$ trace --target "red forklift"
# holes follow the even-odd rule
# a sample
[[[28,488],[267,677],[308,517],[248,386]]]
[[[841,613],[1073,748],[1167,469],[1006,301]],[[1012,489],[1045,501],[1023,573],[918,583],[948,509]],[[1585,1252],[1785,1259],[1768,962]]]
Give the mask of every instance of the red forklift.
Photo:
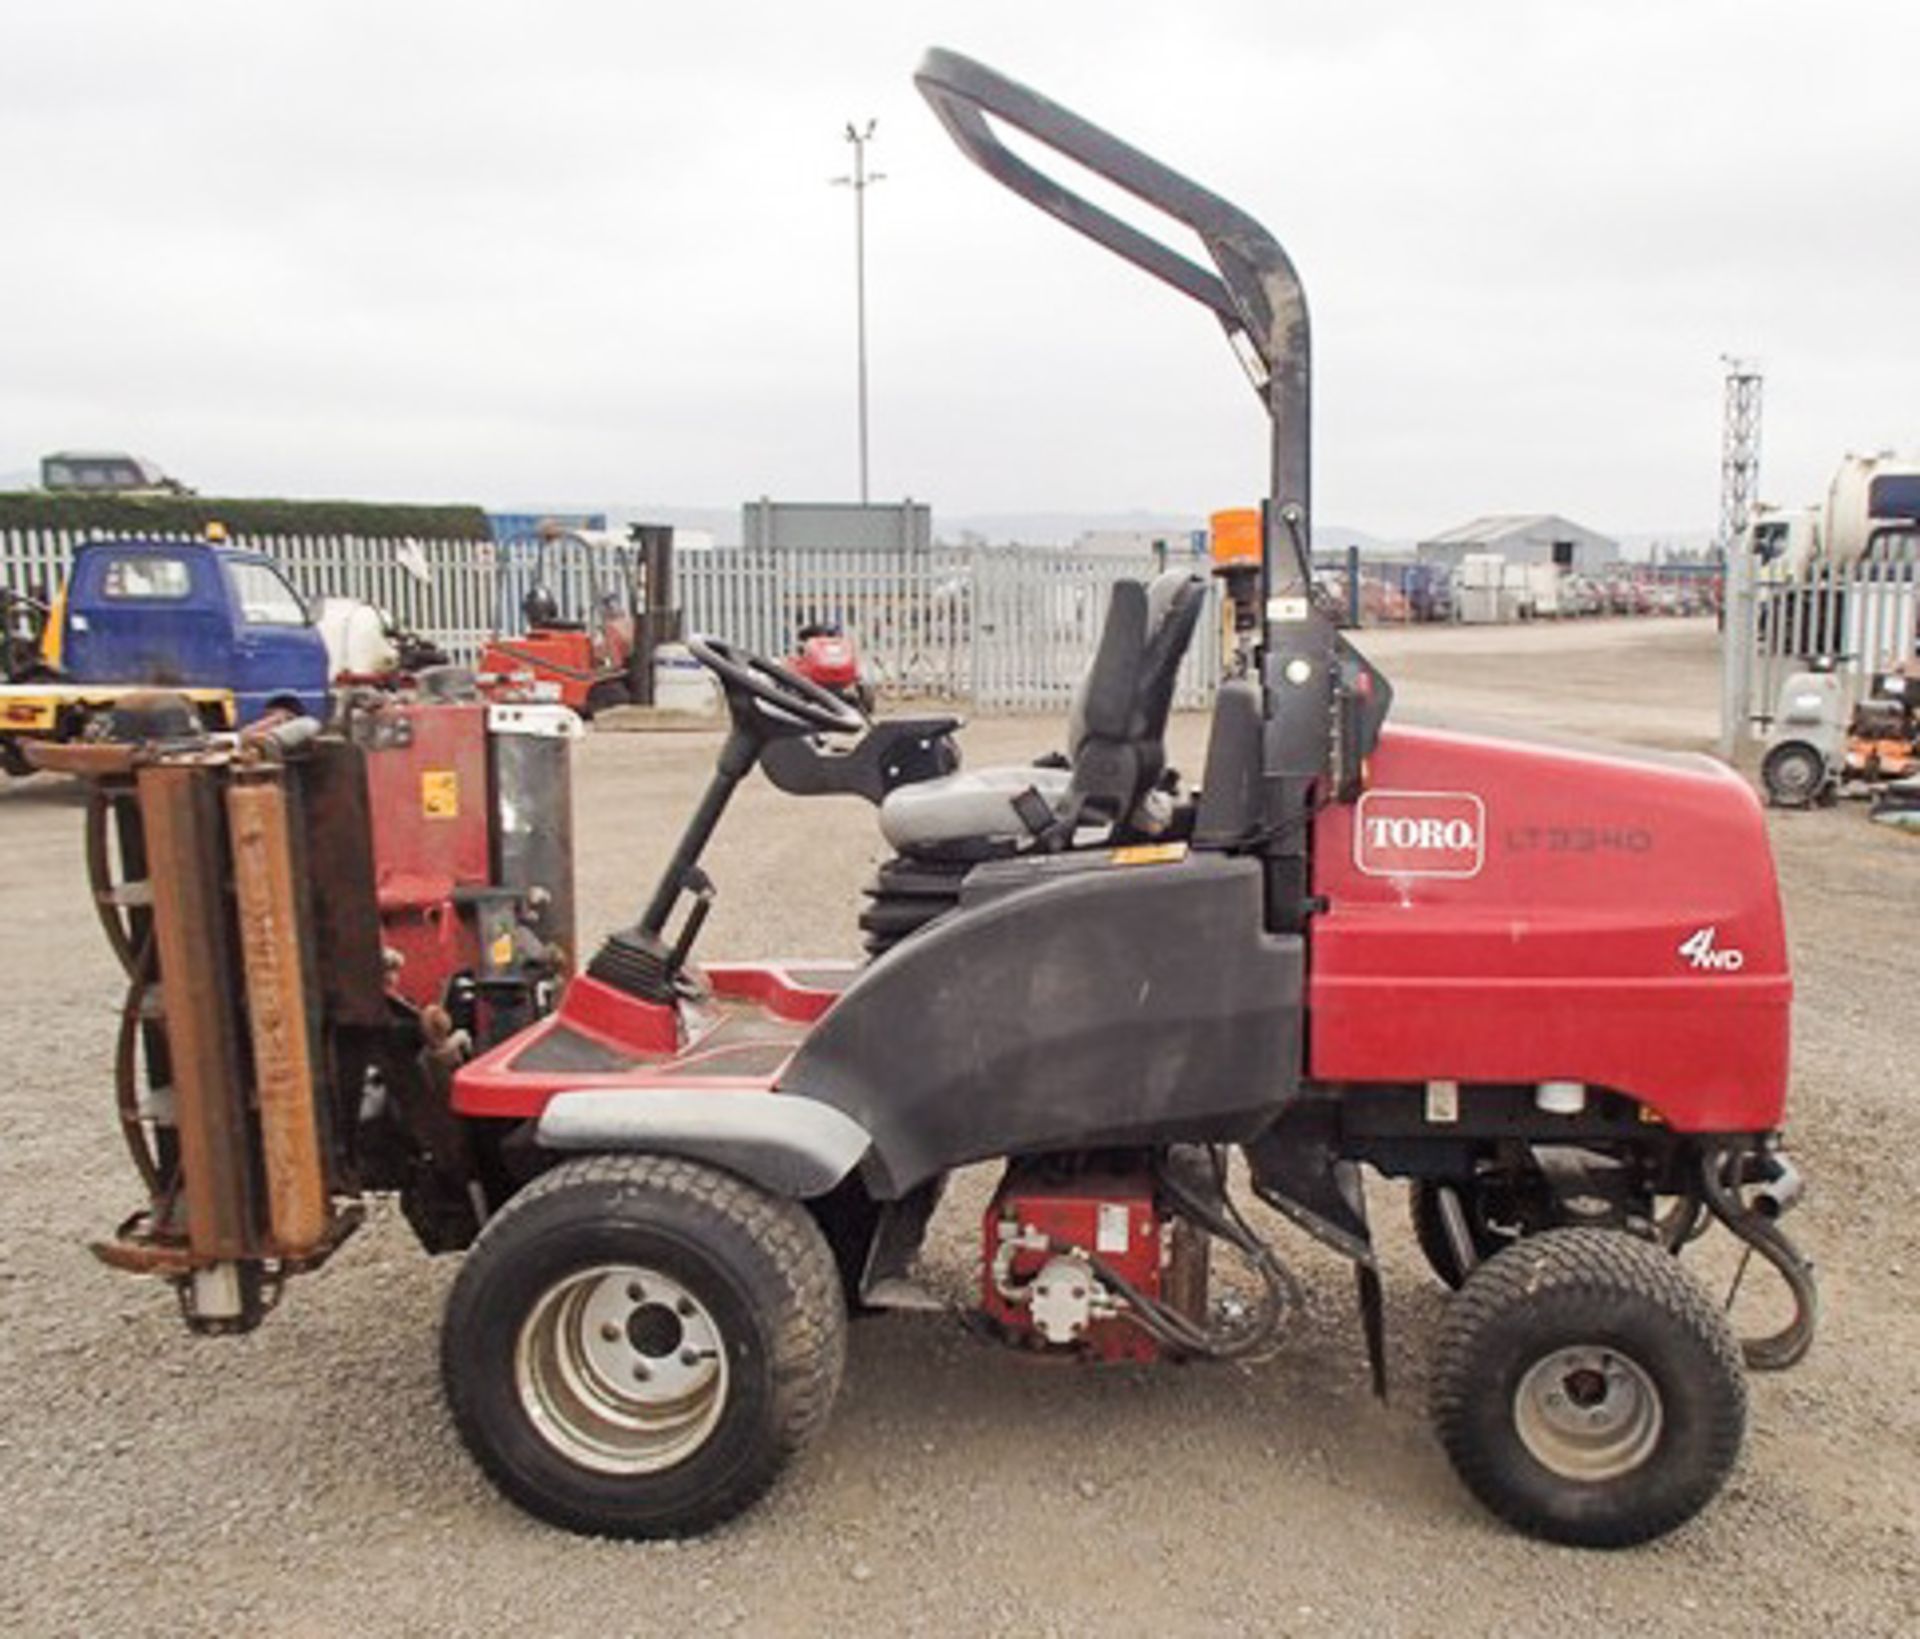
[[[495,633],[481,657],[478,670],[489,686],[515,695],[532,689],[588,718],[610,706],[654,704],[653,665],[660,644],[680,639],[679,616],[672,603],[672,529],[666,526],[634,525],[629,543],[557,524],[543,523],[535,534],[500,543],[497,618],[517,609],[521,631]]]
[[[1559,1542],[1618,1547],[1669,1532],[1714,1497],[1738,1458],[1748,1412],[1743,1370],[1792,1366],[1813,1340],[1813,1271],[1780,1226],[1801,1186],[1780,1142],[1788,1074],[1788,954],[1763,814],[1744,782],[1717,762],[1390,726],[1391,687],[1311,598],[1308,321],[1301,285],[1284,251],[1254,219],[1072,113],[973,61],[933,51],[917,84],[965,154],[1022,197],[1201,304],[1247,362],[1271,432],[1272,479],[1254,549],[1223,565],[1236,642],[1196,789],[1168,772],[1164,737],[1178,666],[1208,599],[1204,578],[1182,571],[1116,587],[1055,766],[956,767],[951,717],[876,721],[780,662],[707,637],[689,643],[723,688],[730,724],[709,786],[640,914],[573,971],[563,735],[459,698],[376,700],[334,731],[209,739],[163,701],[108,743],[49,750],[95,776],[87,853],[103,922],[128,974],[117,1101],[148,1204],[98,1249],[111,1262],[167,1277],[197,1330],[244,1331],[346,1235],[367,1192],[393,1189],[428,1250],[467,1250],[446,1311],[441,1360],[459,1435],[506,1496],[565,1529],[633,1538],[702,1532],[748,1508],[819,1431],[835,1399],[851,1317],[930,1305],[914,1262],[950,1175],[980,1162],[1000,1170],[981,1228],[974,1327],[1012,1352],[1080,1362],[1257,1361],[1285,1344],[1303,1305],[1285,1242],[1315,1242],[1352,1265],[1363,1344],[1385,1392],[1384,1302],[1365,1172],[1408,1182],[1428,1259],[1456,1293],[1434,1345],[1432,1420],[1465,1486],[1515,1528]],[[737,790],[757,769],[793,796],[852,792],[870,801],[891,854],[867,894],[868,960],[697,961],[715,883],[701,861]],[[1785,1324],[1740,1341],[1682,1254],[1717,1229],[1785,1288]],[[993,121],[1126,190],[1198,237],[1205,266],[1105,213],[1002,145]],[[403,908],[458,935],[390,937]]]

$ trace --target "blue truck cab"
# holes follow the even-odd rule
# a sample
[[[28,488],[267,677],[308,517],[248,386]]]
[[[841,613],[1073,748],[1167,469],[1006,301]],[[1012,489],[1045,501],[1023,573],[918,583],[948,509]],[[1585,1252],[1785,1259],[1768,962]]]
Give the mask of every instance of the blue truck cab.
[[[325,718],[331,669],[326,646],[302,598],[269,556],[209,542],[117,538],[79,546],[49,635],[48,658],[61,679],[76,684],[225,690],[231,695],[234,721],[243,726],[278,705]]]

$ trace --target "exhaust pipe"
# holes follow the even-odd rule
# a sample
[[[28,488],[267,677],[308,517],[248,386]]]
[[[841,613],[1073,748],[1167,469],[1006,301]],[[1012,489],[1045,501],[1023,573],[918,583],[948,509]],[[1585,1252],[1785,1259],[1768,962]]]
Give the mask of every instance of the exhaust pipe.
[[[1768,1219],[1776,1221],[1799,1203],[1803,1190],[1803,1179],[1798,1169],[1783,1156],[1773,1154],[1763,1158],[1762,1165],[1768,1175],[1754,1192],[1752,1202],[1754,1209]]]

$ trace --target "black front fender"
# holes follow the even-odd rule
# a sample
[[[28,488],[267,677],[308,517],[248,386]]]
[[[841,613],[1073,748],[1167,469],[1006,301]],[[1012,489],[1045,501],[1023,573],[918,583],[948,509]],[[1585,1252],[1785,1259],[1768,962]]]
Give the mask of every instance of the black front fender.
[[[859,1165],[870,1147],[869,1133],[848,1115],[809,1098],[770,1093],[718,1093],[694,1089],[578,1089],[552,1097],[536,1126],[535,1140],[544,1149],[568,1152],[642,1152],[681,1156],[732,1171],[776,1195],[803,1200],[828,1193]]]

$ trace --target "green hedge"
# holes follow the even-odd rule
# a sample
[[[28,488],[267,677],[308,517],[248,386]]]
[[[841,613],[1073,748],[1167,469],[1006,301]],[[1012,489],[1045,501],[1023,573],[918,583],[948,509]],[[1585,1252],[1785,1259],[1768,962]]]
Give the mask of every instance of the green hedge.
[[[456,540],[488,540],[489,530],[483,508],[469,505],[411,505],[332,500],[298,500],[185,496],[125,496],[22,492],[0,494],[0,533],[11,529],[104,530],[119,532],[200,533],[209,522],[222,522],[234,536],[341,535]]]

